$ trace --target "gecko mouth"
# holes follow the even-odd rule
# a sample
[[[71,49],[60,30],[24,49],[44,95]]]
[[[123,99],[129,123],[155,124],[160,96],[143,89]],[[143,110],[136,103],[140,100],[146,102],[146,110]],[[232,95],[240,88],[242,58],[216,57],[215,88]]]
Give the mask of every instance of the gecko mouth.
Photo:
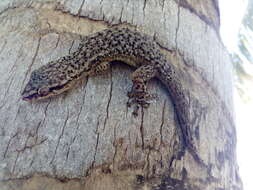
[[[35,93],[35,94],[24,96],[23,94],[22,99],[22,100],[26,101],[30,101],[34,99],[36,99],[40,96],[39,95]]]
[[[22,100],[26,101],[37,100],[46,98],[57,95],[64,91],[65,91],[66,87],[66,84],[62,85],[61,85],[49,88],[49,90],[48,94],[44,95],[42,94],[38,94],[40,93],[36,92],[32,94],[28,94],[22,93]]]

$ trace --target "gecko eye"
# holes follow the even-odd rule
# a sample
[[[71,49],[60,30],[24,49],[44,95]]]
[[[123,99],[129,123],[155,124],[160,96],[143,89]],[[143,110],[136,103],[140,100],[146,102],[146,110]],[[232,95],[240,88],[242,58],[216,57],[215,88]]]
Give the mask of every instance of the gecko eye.
[[[38,90],[38,94],[42,96],[45,96],[49,94],[49,88],[47,87],[43,87]]]

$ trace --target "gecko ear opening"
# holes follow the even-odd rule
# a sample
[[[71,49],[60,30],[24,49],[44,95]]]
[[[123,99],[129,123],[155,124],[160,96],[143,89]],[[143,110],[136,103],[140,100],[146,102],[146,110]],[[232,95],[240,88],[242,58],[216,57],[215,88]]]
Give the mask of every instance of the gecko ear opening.
[[[45,96],[49,94],[49,88],[47,87],[43,87],[38,90],[38,94],[42,96]]]

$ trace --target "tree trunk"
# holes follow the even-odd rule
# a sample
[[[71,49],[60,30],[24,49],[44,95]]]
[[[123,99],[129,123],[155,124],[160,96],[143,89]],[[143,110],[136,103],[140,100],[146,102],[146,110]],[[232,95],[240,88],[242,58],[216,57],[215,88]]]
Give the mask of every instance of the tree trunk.
[[[232,78],[232,66],[227,53],[219,37],[219,12],[216,0],[204,0],[197,2],[190,0],[117,0],[74,0],[49,0],[44,2],[39,0],[23,0],[15,1],[7,0],[0,3],[1,38],[0,43],[0,151],[0,189],[46,189],[96,190],[103,189],[130,189],[221,190],[241,190],[242,186],[238,173],[235,150],[236,142],[236,135],[234,122]],[[157,93],[159,99],[154,101],[148,109],[142,109],[137,119],[132,114],[133,109],[126,106],[128,92],[131,88],[130,75],[134,69],[122,63],[114,64],[108,73],[99,76],[87,78],[70,91],[56,97],[37,102],[29,103],[21,100],[20,94],[32,71],[49,62],[76,50],[80,41],[80,35],[87,35],[116,25],[123,26],[152,36],[159,45],[161,50],[180,73],[182,83],[189,98],[191,114],[191,128],[187,129],[191,135],[196,148],[195,157],[182,142],[184,134],[177,120],[177,115],[168,91],[158,80],[152,80],[149,86],[149,91]]]

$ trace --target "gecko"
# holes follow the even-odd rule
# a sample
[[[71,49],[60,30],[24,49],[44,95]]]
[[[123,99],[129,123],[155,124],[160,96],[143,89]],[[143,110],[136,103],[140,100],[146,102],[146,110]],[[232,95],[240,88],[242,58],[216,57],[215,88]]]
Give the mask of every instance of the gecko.
[[[182,132],[184,147],[186,147],[196,160],[201,160],[196,152],[190,132],[190,104],[189,99],[185,94],[180,75],[176,70],[175,66],[167,60],[166,56],[160,51],[159,46],[154,39],[147,35],[131,29],[115,27],[103,30],[83,37],[76,51],[60,58],[58,60],[52,61],[32,72],[29,80],[21,94],[23,100],[28,101],[38,100],[48,98],[62,93],[73,87],[81,78],[88,76],[95,76],[101,74],[109,69],[112,61],[121,61],[137,69],[132,73],[131,78],[133,84],[131,90],[128,94],[131,101],[130,105],[135,104],[147,108],[150,100],[154,96],[147,91],[147,82],[154,77],[159,79],[166,87],[172,100],[176,113],[179,125]]]

